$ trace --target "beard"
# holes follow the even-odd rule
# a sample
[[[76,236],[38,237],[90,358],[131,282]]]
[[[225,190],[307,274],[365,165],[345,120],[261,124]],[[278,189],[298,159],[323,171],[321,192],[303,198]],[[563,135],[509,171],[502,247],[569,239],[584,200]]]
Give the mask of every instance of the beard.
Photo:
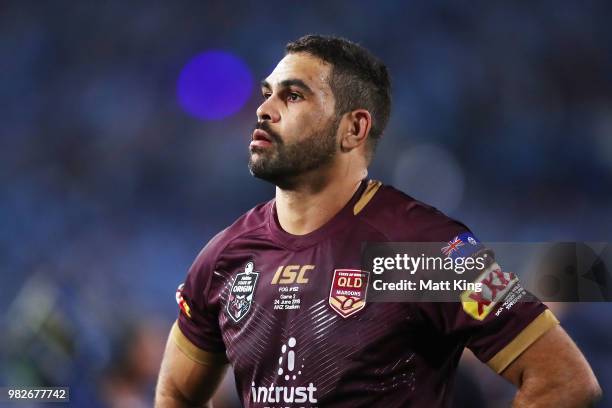
[[[292,189],[301,176],[316,169],[329,165],[335,156],[337,147],[336,136],[340,118],[332,118],[324,128],[313,132],[303,139],[289,144],[284,143],[280,135],[269,128],[268,122],[257,123],[256,128],[266,131],[272,139],[272,146],[265,148],[255,146],[251,150],[249,164],[249,170],[253,176],[272,183],[283,189]]]

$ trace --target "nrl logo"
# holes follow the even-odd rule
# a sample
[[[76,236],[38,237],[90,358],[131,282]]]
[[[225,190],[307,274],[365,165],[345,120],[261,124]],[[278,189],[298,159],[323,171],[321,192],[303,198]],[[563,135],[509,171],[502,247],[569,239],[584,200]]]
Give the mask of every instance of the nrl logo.
[[[246,264],[243,273],[237,274],[231,288],[228,302],[226,308],[227,313],[234,322],[240,321],[243,317],[247,315],[250,310],[256,285],[258,279],[259,273],[254,271],[254,263],[251,261]]]

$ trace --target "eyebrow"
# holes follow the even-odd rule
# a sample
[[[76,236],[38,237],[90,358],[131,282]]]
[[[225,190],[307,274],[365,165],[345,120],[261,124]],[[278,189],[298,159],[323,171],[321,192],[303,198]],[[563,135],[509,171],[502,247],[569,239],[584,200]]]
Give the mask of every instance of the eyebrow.
[[[313,94],[314,93],[310,87],[303,81],[299,79],[287,79],[279,82],[279,87],[284,88],[288,88],[294,86],[300,88],[304,91],[308,93]],[[262,88],[272,89],[272,87],[268,81],[262,80],[260,84]]]

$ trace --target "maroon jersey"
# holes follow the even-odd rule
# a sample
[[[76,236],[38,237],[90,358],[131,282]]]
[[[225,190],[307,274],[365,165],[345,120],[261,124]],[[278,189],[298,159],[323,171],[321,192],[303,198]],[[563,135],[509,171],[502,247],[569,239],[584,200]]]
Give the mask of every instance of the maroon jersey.
[[[455,374],[464,347],[470,348],[478,358],[500,372],[544,332],[558,323],[541,302],[518,302],[503,313],[494,313],[507,293],[502,275],[491,275],[490,281],[495,283],[494,292],[483,293],[489,297],[470,310],[457,303],[368,303],[365,289],[348,291],[342,286],[349,280],[367,279],[368,272],[361,271],[361,251],[363,242],[448,242],[469,231],[466,226],[391,187],[372,181],[364,181],[354,196],[336,216],[316,231],[300,236],[288,234],[279,225],[273,200],[255,207],[211,240],[197,257],[177,295],[181,311],[172,336],[181,349],[199,362],[203,355],[229,361],[233,368],[240,397],[245,407],[362,407],[449,406]]]

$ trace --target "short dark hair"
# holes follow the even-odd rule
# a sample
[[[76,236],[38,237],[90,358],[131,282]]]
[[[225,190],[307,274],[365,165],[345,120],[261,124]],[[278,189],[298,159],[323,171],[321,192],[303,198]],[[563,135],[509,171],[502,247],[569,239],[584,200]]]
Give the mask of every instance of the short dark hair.
[[[372,117],[372,126],[367,141],[369,161],[386,126],[390,115],[391,105],[391,89],[390,78],[386,66],[366,49],[360,45],[340,37],[313,35],[306,35],[286,45],[286,54],[303,52],[311,54],[332,65],[329,83],[336,101],[336,112],[338,116],[359,108],[368,110]]]

